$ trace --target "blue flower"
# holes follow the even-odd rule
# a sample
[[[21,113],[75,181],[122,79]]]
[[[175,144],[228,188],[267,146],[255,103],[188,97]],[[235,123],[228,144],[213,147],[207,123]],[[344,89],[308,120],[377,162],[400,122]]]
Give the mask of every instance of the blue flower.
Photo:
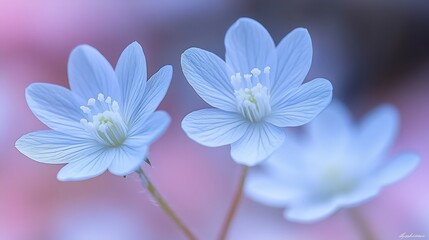
[[[148,147],[154,141],[165,131],[169,124],[170,118],[167,113],[155,110],[165,95],[172,76],[172,66],[164,66],[147,81],[146,60],[142,49],[138,42],[133,42],[122,53],[114,70],[108,62],[95,48],[85,45],[76,47],[71,53],[68,64],[68,76],[71,90],[55,85],[44,83],[33,83],[26,90],[27,103],[35,116],[52,130],[36,131],[23,136],[16,143],[17,149],[30,158],[39,162],[53,164],[61,164],[68,163],[58,173],[57,178],[63,181],[82,180],[97,176],[101,174],[108,169],[113,174],[122,176],[130,173],[138,168],[147,155]]]
[[[329,107],[307,126],[304,136],[291,135],[287,137],[283,146],[261,165],[261,169],[252,169],[249,174],[245,188],[246,195],[257,201],[273,207],[288,207],[284,213],[284,217],[292,221],[309,222],[325,218],[341,207],[351,207],[359,204],[377,195],[382,187],[403,179],[413,171],[420,161],[419,156],[411,152],[404,152],[389,161],[381,161],[392,144],[398,129],[399,118],[396,109],[389,105],[382,105],[371,112],[358,124],[354,124],[348,111],[341,103],[333,101]]]
[[[212,53],[196,48],[187,49],[182,55],[182,67],[185,77],[200,97],[215,108],[198,110],[187,115],[182,122],[182,127],[188,136],[195,141],[205,146],[214,147],[231,144],[231,156],[236,162],[249,166],[253,166],[266,158],[281,145],[285,137],[282,127],[300,126],[310,121],[324,109],[331,100],[332,92],[332,86],[330,82],[324,79],[318,79],[302,84],[310,68],[312,57],[312,47],[310,37],[306,29],[296,29],[287,35],[276,48],[271,37],[265,28],[254,20],[247,18],[241,18],[230,27],[225,36],[226,56],[226,62]]]

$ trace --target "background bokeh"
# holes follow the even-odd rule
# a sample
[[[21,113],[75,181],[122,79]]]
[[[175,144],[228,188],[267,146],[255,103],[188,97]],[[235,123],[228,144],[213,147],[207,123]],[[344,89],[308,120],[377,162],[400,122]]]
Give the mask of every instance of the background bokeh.
[[[206,148],[188,139],[180,128],[180,122],[187,113],[207,106],[189,86],[180,69],[180,56],[183,51],[192,46],[204,48],[224,58],[223,40],[226,30],[234,21],[243,16],[255,18],[267,28],[277,44],[294,27],[307,27],[312,37],[314,51],[313,64],[307,79],[322,77],[331,80],[334,86],[334,96],[346,102],[357,119],[380,103],[391,102],[399,108],[401,115],[401,129],[389,156],[404,150],[416,150],[422,157],[422,163],[412,175],[400,182],[384,189],[380,195],[358,208],[380,239],[397,239],[402,232],[429,235],[429,147],[428,106],[429,96],[429,2],[416,0],[400,1],[346,0],[342,1],[293,0],[287,1],[265,0],[181,0],[127,0],[123,1],[103,0],[0,0],[0,240],[123,240],[146,239],[182,239],[183,235],[142,188],[135,174],[122,178],[106,173],[99,177],[81,182],[60,182],[55,179],[60,166],[37,163],[20,154],[14,147],[15,141],[24,133],[47,128],[34,117],[25,103],[25,87],[34,82],[48,82],[68,87],[66,67],[69,53],[75,46],[85,43],[96,47],[114,65],[122,50],[133,41],[138,41],[144,48],[150,76],[166,63],[174,66],[173,80],[166,97],[160,107],[172,115],[172,123],[166,134],[151,147],[150,158],[154,168],[145,167],[146,171],[173,208],[201,239],[215,239],[220,228],[238,181],[239,166],[230,159],[229,147]],[[288,222],[282,218],[282,210],[266,207],[244,198],[232,227],[230,239],[360,239],[346,211],[342,210],[325,220],[311,224],[300,224]]]

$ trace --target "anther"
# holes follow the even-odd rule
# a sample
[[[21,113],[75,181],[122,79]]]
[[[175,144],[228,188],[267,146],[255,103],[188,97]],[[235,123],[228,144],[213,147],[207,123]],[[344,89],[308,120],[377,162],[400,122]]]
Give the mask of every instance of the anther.
[[[265,82],[266,86],[270,87],[271,86],[270,73],[270,67],[268,66],[267,65],[264,69],[265,78]]]
[[[236,76],[237,81],[241,81],[242,77],[241,78],[241,73],[237,73],[235,74]]]
[[[111,100],[112,101],[110,96],[108,96],[105,101],[107,104],[111,104]]]
[[[238,77],[237,79],[237,75],[232,75],[231,78],[231,83],[234,89],[236,90],[240,89],[240,83],[241,81]]]
[[[91,108],[90,110],[89,108],[85,106],[81,106],[80,109],[86,114],[90,113],[91,112]]]
[[[247,81],[251,81],[250,80],[252,76],[251,74],[244,74],[244,77]]]
[[[90,98],[89,100],[88,98],[88,103],[87,104],[88,106],[92,106],[95,105],[96,100],[94,98]]]
[[[98,94],[98,99],[100,102],[104,102],[105,99],[103,94],[101,93]]]
[[[264,68],[264,73],[266,74],[270,73],[270,67],[268,66]]]
[[[258,77],[261,73],[261,71],[257,68],[253,68],[251,71],[251,72],[254,77]]]

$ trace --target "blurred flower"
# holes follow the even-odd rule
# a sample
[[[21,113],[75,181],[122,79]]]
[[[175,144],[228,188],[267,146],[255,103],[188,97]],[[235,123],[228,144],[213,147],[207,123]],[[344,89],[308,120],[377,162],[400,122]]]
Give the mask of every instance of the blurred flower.
[[[33,83],[26,90],[27,103],[37,118],[53,130],[48,130],[33,132],[23,136],[16,143],[17,149],[33,160],[45,163],[56,164],[69,163],[59,171],[57,176],[58,180],[82,180],[97,176],[107,170],[116,175],[125,175],[137,169],[141,163],[146,157],[149,145],[165,131],[170,121],[168,114],[161,111],[154,112],[165,95],[172,76],[172,66],[166,66],[161,69],[146,82],[146,63],[143,51],[140,45],[134,42],[123,51],[114,70],[104,57],[95,49],[86,45],[75,48],[71,53],[68,66],[69,79],[71,90],[55,85],[43,83]]]
[[[289,207],[284,213],[285,218],[295,221],[307,222],[314,221],[327,217],[341,207],[352,207],[377,195],[381,188],[405,177],[413,171],[419,162],[419,156],[410,152],[401,154],[390,161],[381,161],[383,156],[392,144],[398,128],[398,114],[395,108],[389,105],[383,105],[377,108],[367,115],[359,125],[353,124],[350,113],[340,102],[334,102],[308,126],[306,134],[300,138],[295,135],[289,135],[282,147],[276,152],[258,169],[252,169],[249,175],[245,191],[250,198],[273,207]]]
[[[322,79],[317,79],[301,85],[311,65],[312,53],[311,39],[306,29],[296,29],[289,34],[275,47],[273,40],[265,28],[256,21],[246,18],[241,18],[231,26],[225,36],[226,56],[226,61],[207,51],[196,48],[187,49],[182,55],[182,66],[184,74],[191,85],[203,100],[215,108],[198,110],[187,115],[182,122],[182,127],[190,138],[206,146],[213,147],[231,144],[231,156],[236,162],[249,166],[253,166],[266,158],[284,142],[285,134],[281,127],[299,126],[311,121],[330,102],[332,94],[332,87],[329,81]]]

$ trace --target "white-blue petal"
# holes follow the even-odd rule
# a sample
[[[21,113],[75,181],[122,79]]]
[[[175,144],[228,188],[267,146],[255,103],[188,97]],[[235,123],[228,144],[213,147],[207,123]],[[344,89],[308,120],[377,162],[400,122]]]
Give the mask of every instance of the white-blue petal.
[[[133,142],[128,140],[119,148],[114,149],[115,153],[115,157],[112,162],[108,169],[111,173],[120,176],[125,176],[137,170],[141,164],[147,157],[148,147],[147,145],[136,145],[132,143]]]
[[[44,83],[32,83],[26,90],[26,98],[28,105],[37,118],[49,127],[54,130],[77,136],[87,136],[79,120],[85,117],[80,107],[83,102],[79,97],[69,90],[63,87],[56,85]]]
[[[361,160],[357,155],[356,150],[357,147],[355,143],[356,139],[356,127],[353,123],[352,117],[345,105],[338,101],[332,101],[320,114],[305,126],[306,133],[305,138],[308,145],[306,153],[310,162],[309,164],[324,165],[330,164],[339,166],[344,171],[349,170],[356,173],[362,167]],[[345,159],[349,159],[346,164]]]
[[[131,131],[128,137],[121,147],[116,150],[116,156],[109,168],[110,172],[116,175],[123,176],[135,171],[147,157],[148,149],[149,145],[161,136],[166,130],[171,120],[168,114],[163,111],[157,111],[152,114],[144,121],[137,123]]]
[[[399,128],[399,114],[395,107],[391,105],[385,104],[378,107],[367,114],[360,124],[359,131],[356,141],[356,145],[360,153],[360,158],[368,165],[376,165],[392,144]]]
[[[233,72],[228,70],[225,62],[214,54],[204,50],[196,48],[190,48],[183,53],[181,59],[182,70],[187,80],[201,98],[213,107],[228,111],[237,111],[235,96],[234,97],[233,88],[230,82],[230,74]]]
[[[134,128],[138,128],[157,108],[165,96],[170,84],[172,76],[172,66],[167,65],[163,67],[148,80],[146,86],[145,91],[143,94],[143,99],[138,107],[133,114],[132,122],[129,124]],[[136,125],[136,127],[133,126]]]
[[[339,149],[335,146],[339,143],[343,143],[348,142],[354,137],[354,133],[355,128],[353,124],[352,116],[344,104],[337,100],[333,100],[326,108],[323,112],[322,112],[312,121],[305,126],[308,130],[308,139],[316,145],[323,145],[324,148],[328,145],[332,145],[333,147]],[[325,143],[327,144],[320,144]]]
[[[293,88],[300,86],[304,80],[310,68],[312,60],[312,44],[310,36],[307,30],[303,28],[297,28],[284,37],[276,49],[277,53],[277,68],[275,78],[272,79],[271,96],[272,102],[276,103],[283,97],[284,93]]]
[[[261,164],[249,170],[249,174],[246,180],[246,184],[245,189],[248,196],[252,199],[270,206],[277,207],[286,206],[292,201],[296,201],[296,199],[301,199],[308,194],[306,175],[302,168],[306,166],[305,158],[303,153],[307,151],[308,145],[293,132],[289,132],[285,137],[284,143],[266,160]]]
[[[276,175],[273,175],[263,169],[255,169],[251,168],[248,176],[246,179],[245,188],[244,190],[247,196],[253,200],[274,207],[285,207],[291,199],[297,198],[296,197],[301,194],[301,190],[293,186],[282,178]],[[284,174],[287,175],[286,171]]]
[[[332,96],[332,85],[327,79],[315,79],[300,86],[300,87],[292,89],[288,92],[277,103],[273,103],[271,115],[267,119],[267,121],[277,126],[282,127],[300,126],[309,122],[321,112],[330,103]]]
[[[261,24],[254,20],[249,18],[241,18],[235,22],[228,30],[225,37],[226,57],[226,63],[232,68],[234,72],[239,72],[243,74],[249,73],[254,68],[264,69],[266,66],[270,66],[274,71],[275,57],[275,44],[269,33]]]
[[[283,144],[265,161],[260,166],[268,176],[275,176],[279,177],[278,180],[289,185],[297,185],[297,183],[303,183],[302,178],[304,177],[302,170],[307,165],[306,156],[304,153],[308,152],[309,147],[309,143],[303,139],[295,132],[290,131],[286,135]]]
[[[373,182],[366,180],[368,179],[363,179],[362,181],[358,183],[359,185],[355,187],[352,191],[342,194],[334,196],[332,196],[332,199],[337,203],[339,207],[351,207],[356,206],[365,202],[378,195],[380,191],[380,186]]]
[[[81,154],[80,158],[68,163],[59,171],[57,175],[57,179],[61,181],[77,181],[84,180],[98,176],[105,172],[111,164],[113,160],[117,157],[116,152],[114,148],[101,148],[97,149],[95,148],[93,152],[86,154]]]
[[[136,109],[139,109],[142,98],[143,100],[146,84],[147,76],[146,63],[145,56],[142,48],[137,42],[133,42],[123,51],[119,59],[115,69],[119,84],[123,101],[121,106],[122,112],[127,122],[134,122],[133,115]]]
[[[396,157],[392,160],[383,164],[385,165],[380,167],[379,169],[374,171],[373,176],[375,182],[381,186],[385,186],[396,182],[404,178],[414,171],[418,165],[420,161],[420,156],[414,153],[406,152],[408,153],[403,153]]]
[[[214,147],[225,145],[235,142],[242,137],[250,125],[237,113],[227,112],[217,109],[204,109],[192,112],[185,117],[182,122],[182,127],[189,138],[205,146]]]
[[[338,206],[335,201],[325,201],[323,202],[317,202],[305,204],[295,205],[290,206],[289,208],[284,211],[284,217],[289,220],[292,221],[304,223],[311,223],[325,218],[332,214],[337,210]]]
[[[59,132],[51,130],[44,130],[30,133],[23,136],[15,143],[16,148],[22,153],[28,157],[38,162],[53,164],[60,164],[78,160],[84,156],[92,152],[96,149],[98,144],[92,140],[69,135]]]
[[[268,157],[276,150],[280,147],[284,140],[285,136],[284,130],[267,122],[262,122],[262,123],[250,125],[243,137],[237,141],[231,144],[231,156],[237,163],[242,164],[248,166],[253,166],[259,163]]]
[[[138,123],[134,127],[130,132],[130,136],[127,139],[127,144],[136,146],[141,145],[148,145],[152,143],[157,139],[165,132],[169,125],[171,121],[170,116],[166,112],[162,111],[156,111],[149,116],[146,120]]]
[[[121,102],[121,96],[116,75],[112,67],[102,54],[92,47],[87,45],[80,45],[71,52],[68,63],[68,73],[70,86],[71,90],[79,95],[86,100],[97,97],[98,93],[103,93],[106,97],[109,96],[114,100]]]
[[[306,184],[309,179],[306,179],[307,175],[303,170],[304,169],[314,166],[314,163],[309,161],[307,156],[308,150],[311,147],[308,142],[295,132],[291,131],[286,134],[286,135],[282,145],[275,151],[271,154],[269,158],[260,165],[265,175],[276,179],[286,187],[295,189],[298,188],[306,189]],[[250,170],[253,171],[254,167]],[[255,171],[258,171],[256,167]]]

